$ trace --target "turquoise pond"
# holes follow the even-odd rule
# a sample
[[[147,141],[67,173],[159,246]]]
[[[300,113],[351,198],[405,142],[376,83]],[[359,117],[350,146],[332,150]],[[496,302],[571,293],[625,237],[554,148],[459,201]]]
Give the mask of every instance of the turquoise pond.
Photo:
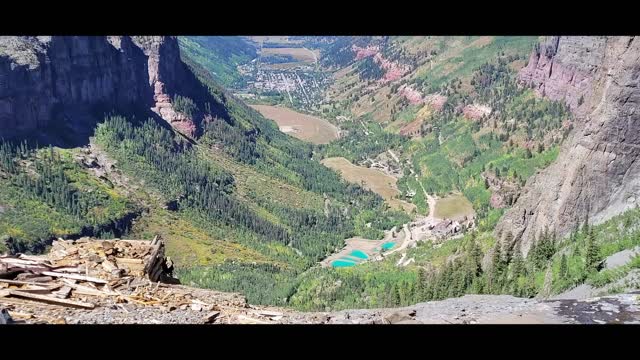
[[[338,259],[340,260],[336,260],[331,263],[332,267],[348,267],[356,265],[356,263],[352,261],[346,260],[342,260]]]
[[[362,251],[358,250],[353,250],[350,254],[351,256],[356,257],[362,259],[367,259],[368,257],[368,255]]]
[[[349,267],[353,266],[357,264],[362,260],[368,259],[368,255],[360,250],[354,250],[347,256],[345,256],[334,261],[331,264],[332,267]]]
[[[395,245],[395,243],[391,242],[387,242],[383,244],[382,247],[383,250],[388,250],[394,247]]]

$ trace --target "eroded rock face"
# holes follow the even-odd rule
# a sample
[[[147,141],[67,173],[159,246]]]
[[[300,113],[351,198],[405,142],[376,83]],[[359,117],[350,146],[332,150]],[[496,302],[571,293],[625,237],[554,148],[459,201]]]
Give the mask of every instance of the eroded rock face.
[[[586,97],[591,89],[593,79],[604,58],[605,46],[607,41],[606,37],[560,37],[556,36],[550,38],[544,43],[536,47],[530,57],[528,65],[520,71],[519,76],[520,82],[535,89],[536,93],[540,96],[544,96],[552,100],[561,100],[566,102],[572,110],[579,108],[580,97]]]
[[[98,108],[103,111],[119,110],[135,106],[143,106],[147,109],[153,109],[164,119],[170,122],[178,121],[187,131],[195,127],[192,120],[170,111],[170,94],[177,92],[184,74],[184,66],[181,61],[177,40],[173,37],[151,36],[72,36],[34,37],[20,36],[16,37],[0,37],[0,136],[9,137],[52,126],[58,128],[83,126],[87,117],[94,117]]]
[[[571,105],[577,115],[576,127],[564,143],[559,156],[555,163],[528,180],[522,195],[514,206],[503,216],[496,229],[496,235],[503,240],[508,231],[513,231],[514,241],[519,241],[525,255],[535,238],[547,227],[561,236],[568,233],[589,216],[590,222],[598,223],[635,206],[640,196],[640,114],[637,110],[640,105],[640,39],[631,37],[588,38],[580,37],[557,38],[555,49],[534,51],[529,64],[521,73],[521,78],[528,79],[539,89],[544,89],[544,96],[565,101]],[[551,76],[542,76],[550,65],[564,74],[574,74],[555,77],[556,70],[551,71]],[[580,96],[584,96],[584,104],[578,107],[577,102]]]

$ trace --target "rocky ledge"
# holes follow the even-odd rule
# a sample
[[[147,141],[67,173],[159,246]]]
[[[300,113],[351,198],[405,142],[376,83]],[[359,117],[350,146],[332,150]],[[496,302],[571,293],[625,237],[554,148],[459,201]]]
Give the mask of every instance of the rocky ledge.
[[[199,289],[179,284],[172,276],[172,264],[170,259],[164,257],[164,247],[160,238],[153,241],[120,240],[96,241],[82,239],[75,241],[56,241],[47,256],[0,256],[0,324],[27,323],[72,324],[485,324],[518,323],[524,324],[551,323],[559,324],[640,323],[640,292],[580,300],[567,299],[559,300],[524,299],[505,295],[469,295],[457,298],[422,303],[400,308],[347,310],[331,312],[298,312],[290,309],[249,305],[244,297],[238,294]]]

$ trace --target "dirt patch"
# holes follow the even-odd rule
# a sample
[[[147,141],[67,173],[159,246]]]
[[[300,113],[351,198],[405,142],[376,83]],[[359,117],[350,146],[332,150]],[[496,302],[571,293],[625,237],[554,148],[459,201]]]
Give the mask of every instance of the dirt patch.
[[[306,48],[263,48],[261,54],[262,56],[275,55],[289,55],[299,61],[304,62],[316,62],[318,57],[317,50],[315,52]]]
[[[406,125],[400,129],[399,134],[405,136],[416,136],[420,135],[420,131],[422,123],[423,123],[423,119],[418,118]]]
[[[494,38],[493,36],[481,36],[480,38],[472,42],[470,45],[477,48],[481,48],[485,46],[491,44],[489,43],[493,42]]]
[[[350,65],[350,66],[343,68],[333,73],[333,79],[337,80],[342,78],[346,76],[355,69],[353,65]]]
[[[462,194],[453,194],[437,200],[436,202],[434,215],[436,218],[457,220],[472,216],[474,212],[472,205]]]
[[[479,104],[469,104],[463,108],[463,113],[466,119],[478,120],[482,118],[483,116],[487,116],[491,114],[492,110],[491,108],[485,105]]]
[[[313,116],[300,113],[286,108],[267,105],[250,105],[255,109],[260,112],[263,116],[276,122],[282,131],[302,140],[317,144],[326,144],[338,138],[338,128],[326,120]]]
[[[412,211],[416,206],[410,203],[394,198],[401,193],[396,187],[397,179],[394,177],[386,174],[379,170],[354,165],[346,159],[341,157],[335,157],[322,160],[322,164],[341,173],[343,178],[347,181],[352,183],[361,184],[366,188],[380,195],[392,208],[396,209],[401,208],[408,212]]]
[[[303,40],[296,39],[292,39],[291,40],[289,36],[248,36],[249,39],[256,42],[272,43],[279,44],[298,44],[303,42]]]

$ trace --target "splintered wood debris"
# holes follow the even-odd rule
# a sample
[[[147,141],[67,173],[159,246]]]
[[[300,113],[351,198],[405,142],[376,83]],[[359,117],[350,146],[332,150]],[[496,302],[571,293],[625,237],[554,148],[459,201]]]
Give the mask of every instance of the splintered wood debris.
[[[54,324],[77,323],[184,323],[216,324],[233,323],[258,324],[276,323],[284,317],[283,313],[256,308],[248,305],[245,298],[238,294],[224,293],[178,285],[179,281],[173,277],[173,263],[165,254],[165,243],[158,236],[152,241],[122,240],[94,240],[87,238],[54,241],[47,256],[19,255],[0,255],[0,307],[6,315],[5,323],[45,323]]]

